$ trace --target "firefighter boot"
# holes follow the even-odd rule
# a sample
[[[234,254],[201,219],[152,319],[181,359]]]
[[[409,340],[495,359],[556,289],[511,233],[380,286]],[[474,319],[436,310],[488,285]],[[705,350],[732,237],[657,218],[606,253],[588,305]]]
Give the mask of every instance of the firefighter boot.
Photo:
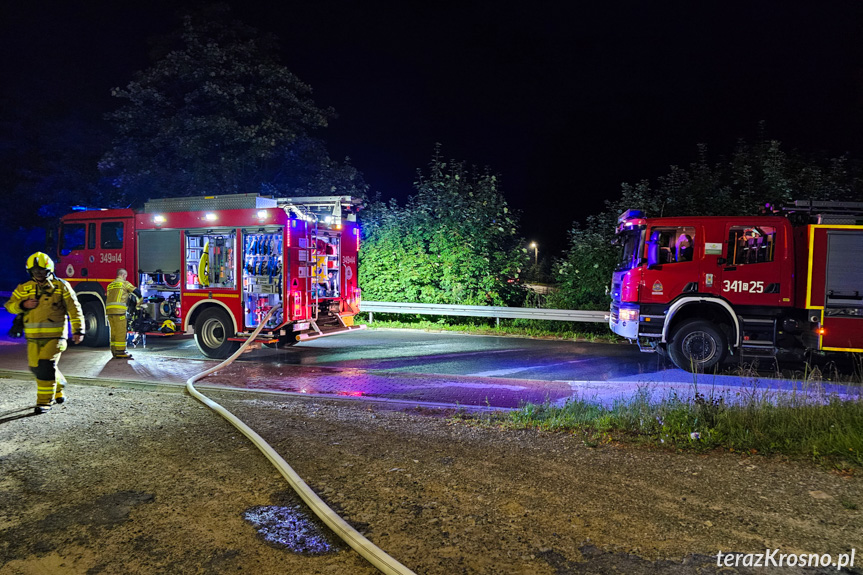
[[[52,401],[56,392],[56,381],[41,380],[37,379],[37,404],[34,413],[39,414],[48,412],[51,408]]]
[[[55,369],[56,380],[57,382],[57,387],[54,396],[54,402],[58,404],[62,404],[66,401],[66,397],[64,391],[66,384],[67,383],[65,377],[61,374],[59,370]]]
[[[115,359],[130,359],[128,360],[134,359],[132,355],[124,351],[124,352],[117,354],[112,357]]]

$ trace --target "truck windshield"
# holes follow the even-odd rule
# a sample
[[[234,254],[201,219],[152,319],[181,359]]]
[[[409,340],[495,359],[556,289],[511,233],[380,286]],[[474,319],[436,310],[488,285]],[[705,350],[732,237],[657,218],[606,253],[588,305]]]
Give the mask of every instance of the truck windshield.
[[[617,237],[617,243],[620,248],[619,260],[615,271],[625,271],[633,268],[637,266],[640,258],[642,237],[642,230],[638,229],[630,229],[619,233]]]

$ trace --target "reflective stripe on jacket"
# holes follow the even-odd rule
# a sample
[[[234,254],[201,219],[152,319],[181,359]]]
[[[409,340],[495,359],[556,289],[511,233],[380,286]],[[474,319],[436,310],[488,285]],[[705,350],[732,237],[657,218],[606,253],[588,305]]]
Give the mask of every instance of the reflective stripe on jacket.
[[[24,334],[27,339],[58,339],[67,337],[67,315],[74,334],[84,334],[84,326],[82,309],[74,291],[66,281],[58,278],[52,278],[41,285],[32,280],[19,285],[4,306],[12,314],[24,313]],[[39,300],[36,308],[27,310],[20,306],[23,301],[31,298]]]
[[[134,285],[127,281],[117,278],[107,286],[106,307],[106,311],[108,315],[126,315],[128,295],[136,289]]]

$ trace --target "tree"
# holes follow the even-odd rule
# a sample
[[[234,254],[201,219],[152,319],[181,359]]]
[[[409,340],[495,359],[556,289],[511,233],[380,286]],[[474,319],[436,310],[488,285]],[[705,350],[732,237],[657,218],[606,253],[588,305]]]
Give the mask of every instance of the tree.
[[[516,282],[528,259],[522,240],[517,236],[518,218],[509,208],[500,190],[499,177],[487,171],[469,170],[463,162],[443,162],[438,144],[426,175],[419,171],[415,191],[403,209],[395,202],[385,203],[376,200],[363,214],[364,242],[361,257],[360,279],[366,297],[370,299],[430,303],[486,305],[520,305],[524,295]]]
[[[260,192],[263,185],[269,190],[282,190],[288,185],[309,190],[331,190],[337,184],[320,182],[332,176],[341,185],[349,184],[349,192],[365,188],[357,171],[350,168],[339,174],[338,165],[330,160],[322,143],[311,136],[313,130],[324,127],[335,114],[332,109],[318,107],[312,99],[312,89],[277,61],[272,37],[262,37],[255,29],[228,19],[231,10],[222,4],[205,12],[184,16],[181,29],[153,65],[140,73],[124,88],[115,88],[111,93],[125,103],[109,116],[118,133],[111,150],[103,157],[100,167],[123,197],[135,200],[153,197]],[[287,166],[294,167],[297,161],[303,161],[307,179],[301,183],[285,176]]]

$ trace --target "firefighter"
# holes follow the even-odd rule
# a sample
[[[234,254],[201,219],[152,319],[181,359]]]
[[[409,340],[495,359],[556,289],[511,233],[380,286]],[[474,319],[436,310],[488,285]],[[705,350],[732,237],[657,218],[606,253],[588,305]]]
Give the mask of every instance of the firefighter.
[[[24,332],[27,342],[28,365],[36,377],[37,387],[37,404],[34,412],[39,415],[50,410],[52,403],[63,403],[66,398],[64,394],[65,379],[57,367],[61,354],[67,347],[67,316],[71,324],[73,341],[76,345],[84,339],[83,313],[75,292],[65,280],[54,277],[54,263],[46,253],[37,252],[28,257],[26,265],[31,280],[17,286],[4,307],[12,314],[24,313]]]
[[[687,234],[683,234],[678,238],[677,249],[677,262],[691,261],[693,257],[692,237]]]
[[[127,308],[130,294],[134,294],[139,301],[141,297],[141,293],[134,285],[127,281],[128,272],[122,268],[118,268],[116,279],[107,286],[106,307],[110,329],[110,347],[113,359],[133,359],[133,356],[127,353],[126,349],[127,333]]]

